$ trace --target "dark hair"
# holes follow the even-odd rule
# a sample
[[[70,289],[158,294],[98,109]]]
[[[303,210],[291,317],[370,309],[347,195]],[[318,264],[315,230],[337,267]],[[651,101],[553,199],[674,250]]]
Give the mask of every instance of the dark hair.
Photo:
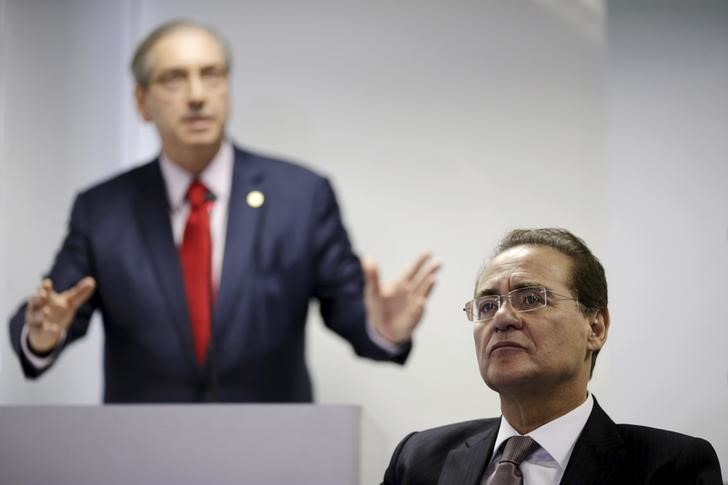
[[[225,58],[226,67],[229,71],[231,67],[231,52],[227,40],[220,34],[209,26],[191,20],[183,19],[177,19],[165,23],[157,27],[144,38],[138,45],[133,55],[130,67],[135,80],[138,85],[144,87],[149,86],[151,66],[148,65],[148,55],[153,46],[161,39],[167,35],[173,32],[186,29],[199,30],[206,32],[219,42],[223,49]]]
[[[569,257],[572,263],[569,280],[566,284],[578,300],[580,309],[584,315],[589,315],[608,308],[608,288],[604,269],[598,258],[593,255],[583,240],[564,229],[558,228],[538,228],[536,229],[516,229],[511,231],[501,240],[496,249],[494,257],[511,248],[524,245],[533,245],[546,246],[554,249]],[[592,353],[590,376],[593,372],[599,349]]]

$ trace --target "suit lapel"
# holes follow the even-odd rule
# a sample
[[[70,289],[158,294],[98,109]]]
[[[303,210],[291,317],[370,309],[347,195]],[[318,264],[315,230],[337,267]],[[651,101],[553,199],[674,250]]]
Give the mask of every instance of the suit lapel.
[[[576,443],[563,477],[561,481],[561,485],[581,485],[587,483],[591,485],[603,485],[612,484],[617,485],[615,471],[620,469],[627,453],[622,439],[615,424],[600,407],[595,398],[592,412]],[[448,454],[437,485],[477,485],[481,479],[487,465],[490,461],[499,426],[495,425],[490,429],[475,437]]]
[[[159,161],[154,161],[141,174],[141,189],[136,201],[135,211],[140,227],[140,232],[145,240],[144,246],[147,250],[160,288],[164,296],[171,320],[177,334],[181,341],[186,358],[192,369],[196,369],[193,347],[180,262],[172,233],[166,189],[159,166]]]
[[[467,441],[461,446],[450,452],[447,457],[437,485],[477,485],[481,480],[487,464],[490,460],[497,435],[500,421],[498,420],[491,428]]]
[[[587,483],[595,485],[615,483],[613,475],[615,471],[620,469],[626,453],[623,441],[619,434],[616,426],[594,399],[594,408],[576,443],[561,482],[562,485],[574,485]]]
[[[222,272],[213,322],[213,336],[220,339],[225,329],[235,317],[235,307],[241,300],[240,295],[246,295],[245,287],[251,282],[251,269],[255,267],[252,260],[255,254],[256,242],[259,236],[259,225],[265,210],[265,201],[261,207],[251,207],[246,199],[251,191],[258,190],[266,194],[262,184],[264,176],[260,162],[247,153],[235,148],[235,157],[232,183],[228,208],[227,230]]]

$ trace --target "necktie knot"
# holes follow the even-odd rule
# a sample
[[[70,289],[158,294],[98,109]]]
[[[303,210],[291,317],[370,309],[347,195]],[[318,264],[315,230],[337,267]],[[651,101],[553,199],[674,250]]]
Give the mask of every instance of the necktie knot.
[[[523,476],[519,466],[525,459],[539,447],[538,443],[527,436],[513,436],[506,441],[504,449],[499,462],[494,473],[488,483],[491,485],[523,485]]]
[[[198,209],[204,206],[207,202],[211,200],[209,190],[203,183],[196,179],[192,181],[187,191],[186,197],[192,209]]]
[[[520,465],[523,460],[539,447],[538,443],[528,436],[513,436],[506,441],[505,447],[501,458],[501,462],[506,461],[513,463],[517,466]]]

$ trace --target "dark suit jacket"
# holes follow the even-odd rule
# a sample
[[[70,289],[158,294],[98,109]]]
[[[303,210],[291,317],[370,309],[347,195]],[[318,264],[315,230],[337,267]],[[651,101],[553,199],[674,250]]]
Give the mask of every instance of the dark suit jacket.
[[[595,401],[590,417],[577,440],[561,483],[570,485],[689,484],[722,485],[720,466],[715,451],[707,441],[673,432],[634,425],[615,424]],[[478,485],[490,459],[501,419],[482,419],[445,426],[409,435],[396,447],[382,484],[391,485]]]
[[[249,153],[236,148],[223,268],[213,320],[213,345],[204,369],[198,369],[195,360],[180,264],[172,233],[166,190],[157,160],[122,174],[79,194],[73,206],[68,233],[49,274],[59,291],[69,287],[88,274],[97,279],[97,291],[81,310],[69,331],[63,348],[85,335],[94,309],[102,313],[105,335],[104,352],[105,402],[257,401],[261,402],[312,401],[312,388],[304,357],[305,324],[310,300],[316,298],[326,325],[351,343],[356,354],[379,360],[393,360],[366,336],[366,318],[362,295],[363,275],[341,220],[335,196],[327,180],[299,166]],[[19,344],[25,309],[22,305],[10,323],[11,339],[26,376],[33,378],[41,374],[23,357]],[[251,208],[245,198],[252,189],[265,193],[265,203],[259,208]],[[394,360],[404,362],[408,349]]]

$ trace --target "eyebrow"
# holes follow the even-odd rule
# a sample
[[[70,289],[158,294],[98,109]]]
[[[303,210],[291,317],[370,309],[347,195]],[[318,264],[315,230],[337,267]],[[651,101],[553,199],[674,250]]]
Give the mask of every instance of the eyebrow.
[[[198,66],[192,67],[176,65],[167,67],[159,70],[158,75],[162,75],[168,73],[179,73],[200,72],[218,69],[227,71],[228,67],[224,64],[216,63],[211,63]]]
[[[512,286],[510,291],[516,290],[521,288],[534,287],[542,287],[549,288],[545,284],[533,281],[522,281],[517,283]],[[495,296],[500,294],[493,288],[487,288],[481,290],[476,293],[475,297],[477,298],[483,296]]]
[[[160,69],[159,75],[162,75],[170,73],[187,73],[189,70],[187,68],[177,67],[171,67],[161,70]]]

